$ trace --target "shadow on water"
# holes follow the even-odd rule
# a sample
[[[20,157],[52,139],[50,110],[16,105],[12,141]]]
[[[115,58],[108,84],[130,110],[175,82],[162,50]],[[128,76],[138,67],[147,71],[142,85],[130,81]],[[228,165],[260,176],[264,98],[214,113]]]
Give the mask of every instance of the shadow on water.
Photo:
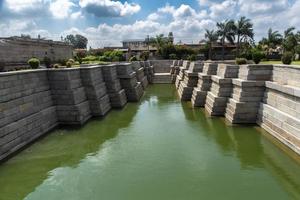
[[[22,199],[31,192],[47,178],[52,169],[63,167],[75,167],[79,164],[81,160],[88,156],[92,155],[97,152],[103,143],[115,137],[121,129],[129,126],[137,112],[139,107],[129,102],[124,109],[111,111],[104,119],[92,119],[84,126],[80,128],[66,128],[62,127],[54,131],[45,137],[41,139],[2,165],[0,167],[0,198],[5,195],[5,200],[9,200]]]
[[[214,140],[221,152],[225,155],[235,155],[238,159],[242,168],[246,170],[254,168],[260,168],[267,169],[278,182],[289,194],[292,199],[300,199],[300,172],[299,168],[300,160],[299,155],[297,155],[275,139],[268,133],[261,128],[256,126],[228,125],[224,118],[216,117],[210,117],[205,111],[205,109],[194,108],[188,103],[182,103],[183,112],[187,120],[193,121],[197,121],[200,125],[203,134],[206,138]]]

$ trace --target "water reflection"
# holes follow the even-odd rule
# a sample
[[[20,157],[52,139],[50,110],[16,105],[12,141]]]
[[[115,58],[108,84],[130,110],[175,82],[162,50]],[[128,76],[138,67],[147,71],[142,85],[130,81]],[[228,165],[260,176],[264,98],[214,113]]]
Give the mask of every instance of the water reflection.
[[[113,111],[103,120],[96,119],[91,121],[85,126],[79,129],[58,129],[33,145],[0,167],[0,199],[42,199],[92,199],[165,199],[252,199],[258,196],[262,199],[300,199],[300,165],[288,156],[270,140],[262,135],[262,131],[259,127],[239,126],[229,126],[225,123],[223,118],[211,118],[206,115],[203,109],[193,109],[189,103],[183,103],[178,100],[175,88],[168,85],[157,85],[149,88],[141,103],[137,104],[129,104],[121,111]]]

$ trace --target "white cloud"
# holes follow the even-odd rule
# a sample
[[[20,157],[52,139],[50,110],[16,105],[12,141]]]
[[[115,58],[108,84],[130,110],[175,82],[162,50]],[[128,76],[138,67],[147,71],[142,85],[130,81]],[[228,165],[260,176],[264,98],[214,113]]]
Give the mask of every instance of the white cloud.
[[[35,10],[41,8],[41,5],[47,3],[43,0],[6,0],[5,3],[10,10],[14,12],[21,12],[27,10]]]
[[[134,14],[140,11],[141,9],[140,5],[134,3],[130,3],[126,2],[123,3],[119,1],[105,0],[82,0],[78,3],[81,7],[83,9],[88,13],[90,13],[98,17],[120,17]]]
[[[7,23],[0,24],[0,36],[6,36],[4,37],[15,36],[19,36],[22,34],[27,34],[32,36],[33,37],[38,37],[36,36],[41,35],[44,37],[54,37],[47,30],[39,29],[35,22],[31,20],[11,20]]]
[[[70,18],[74,20],[79,18],[83,18],[84,17],[81,12],[82,11],[77,11],[79,12],[75,12],[70,15]]]
[[[57,0],[52,2],[51,3],[49,9],[54,17],[54,18],[59,19],[63,19],[69,17],[70,14],[72,10],[72,6],[73,8],[75,5],[74,3],[69,0]]]
[[[237,1],[235,0],[226,0],[221,3],[212,3],[209,9],[210,11],[210,16],[215,19],[219,19],[230,18],[234,16],[235,13],[236,15],[236,9]]]

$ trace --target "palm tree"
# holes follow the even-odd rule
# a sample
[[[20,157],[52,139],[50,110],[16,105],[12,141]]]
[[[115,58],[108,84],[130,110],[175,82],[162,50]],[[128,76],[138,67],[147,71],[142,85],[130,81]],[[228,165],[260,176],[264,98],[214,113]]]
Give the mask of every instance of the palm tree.
[[[206,28],[205,38],[207,39],[207,43],[209,47],[209,58],[211,61],[212,57],[212,47],[213,43],[215,43],[218,39],[218,34],[213,30],[207,30]]]
[[[224,60],[225,42],[225,40],[229,41],[230,43],[234,44],[235,34],[234,21],[232,20],[224,20],[226,21],[217,23],[217,29],[218,27],[217,33],[220,38],[222,45],[222,59]]]
[[[235,29],[237,37],[237,55],[239,56],[240,49],[240,45],[242,41],[253,41],[254,34],[253,29],[253,23],[251,23],[251,20],[246,18],[247,17],[243,16],[237,21],[235,25]]]
[[[294,34],[295,27],[291,27],[289,28],[284,31],[284,35],[282,43],[282,45],[284,49],[284,51],[290,51],[294,53],[295,53],[295,49],[298,44],[297,37],[298,37],[297,34]]]
[[[290,36],[293,36],[294,35],[293,31],[297,28],[293,27],[290,27],[284,31],[284,39],[285,39]]]
[[[261,41],[262,44],[267,45],[268,45],[268,47],[274,48],[277,46],[275,45],[280,45],[282,42],[282,38],[283,38],[281,34],[277,31],[273,31],[272,28],[269,28],[268,32],[268,36],[267,38],[263,38]]]

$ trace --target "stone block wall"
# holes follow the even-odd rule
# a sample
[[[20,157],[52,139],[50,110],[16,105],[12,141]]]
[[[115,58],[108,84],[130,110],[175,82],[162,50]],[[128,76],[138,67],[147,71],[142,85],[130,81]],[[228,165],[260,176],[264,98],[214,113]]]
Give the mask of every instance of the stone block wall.
[[[46,55],[53,60],[69,59],[73,57],[72,53],[73,49],[72,46],[62,42],[58,42],[50,40],[34,39],[10,38],[0,38],[0,62],[4,63],[7,69],[13,69],[15,64],[19,64],[16,66],[20,66],[20,64],[27,64],[27,62],[30,58],[35,57],[39,58],[42,61]]]
[[[53,100],[56,106],[57,113],[57,117],[60,124],[64,124],[68,125],[73,124],[78,124],[80,125],[86,122],[91,116],[91,112],[88,99],[87,98],[84,87],[82,83],[81,74],[79,68],[72,68],[68,69],[61,69],[57,70],[57,69],[48,70],[48,77],[52,95]]]
[[[130,102],[135,102],[139,101],[142,96],[144,92],[141,82],[139,82],[137,81],[136,72],[133,71],[132,64],[128,63],[117,64],[117,74],[121,84],[122,88],[125,89],[126,97],[127,95],[127,100]]]
[[[257,119],[257,115],[259,108],[260,103],[263,97],[265,89],[265,81],[271,80],[273,65],[243,65],[239,67],[239,72],[238,79],[233,79],[233,89],[232,98],[230,98],[227,107],[225,116],[230,122],[235,123],[256,123]]]
[[[155,73],[170,73],[170,66],[172,65],[173,61],[174,60],[150,60],[150,65],[153,66],[154,72]]]
[[[179,88],[181,80],[182,81],[183,81],[185,73],[184,75],[184,73],[187,69],[188,71],[188,69],[190,65],[190,61],[183,61],[182,65],[183,66],[179,68],[179,73],[176,78],[175,85],[177,89]]]
[[[214,116],[223,116],[225,112],[226,106],[228,99],[231,95],[232,91],[232,78],[237,78],[239,69],[239,66],[237,65],[222,64],[218,64],[217,74],[211,77],[212,83],[210,90],[207,95],[205,106],[206,111],[211,115]]]
[[[217,72],[217,70],[218,64],[214,63],[205,63],[203,67],[203,69],[202,73],[199,73],[198,76],[198,82],[197,87],[194,87],[194,88],[191,100],[193,107],[204,107],[205,105],[207,93],[210,90],[212,82],[211,77],[211,76],[216,74]]]
[[[189,67],[188,70],[184,72],[184,76],[183,81],[181,81],[179,86],[178,89],[178,93],[181,100],[186,101],[190,101],[191,99],[194,87],[196,87],[198,83],[198,73],[202,72],[203,68],[203,63],[199,62],[191,62]]]
[[[102,66],[102,72],[103,76],[106,86],[108,94],[110,99],[110,103],[113,108],[121,108],[125,106],[127,102],[127,99],[126,94],[124,89],[122,89],[120,81],[118,78],[117,74],[117,70],[116,65],[104,65],[106,66]]]
[[[274,65],[273,69],[273,73],[271,81],[266,81],[266,91],[265,89],[263,100],[260,104],[258,116],[257,123],[271,134],[280,141],[287,146],[300,155],[300,78],[300,67]]]
[[[121,86],[119,79],[117,77],[117,69],[116,65],[108,65],[106,66],[94,66],[82,68],[50,69],[43,69],[23,71],[0,73],[0,161],[22,148],[54,128],[59,124],[70,125],[76,124],[80,125],[84,123],[93,116],[103,116],[113,107],[119,108],[124,106],[127,102],[125,91]],[[128,84],[133,84],[140,98],[143,91],[141,84],[137,84],[136,79],[134,81],[130,80]]]
[[[142,85],[144,90],[146,89],[149,83],[148,80],[147,76],[145,75],[145,71],[140,62],[136,61],[137,62],[132,62],[132,65],[133,69],[136,73],[137,77],[137,81],[140,82],[141,82]]]
[[[56,108],[52,99],[51,92],[47,76],[47,70],[37,70],[33,71],[4,73],[0,74],[0,161],[34,140],[55,127],[58,123],[56,115]]]
[[[103,68],[95,66],[97,67],[91,67],[81,68],[81,77],[83,85],[84,86],[86,95],[89,102],[92,116],[104,116],[111,108],[109,95],[107,94],[106,85],[104,81],[103,82],[102,69]]]

